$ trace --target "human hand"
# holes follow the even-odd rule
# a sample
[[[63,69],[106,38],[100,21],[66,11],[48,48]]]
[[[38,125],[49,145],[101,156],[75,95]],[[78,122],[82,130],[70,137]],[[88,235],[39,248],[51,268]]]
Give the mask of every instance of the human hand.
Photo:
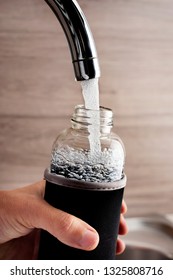
[[[43,180],[30,186],[8,191],[0,191],[0,259],[37,259],[39,240],[39,229],[43,229],[46,230],[67,245],[85,250],[93,250],[98,245],[99,239],[98,233],[89,225],[83,221],[69,214],[54,208],[43,199],[45,188],[45,181]],[[122,205],[120,221],[119,234],[126,234],[127,228],[123,215],[128,210],[124,201]],[[118,239],[117,242],[117,254],[121,253],[124,249],[125,245],[122,240]]]
[[[126,235],[128,231],[128,229],[125,218],[124,219],[124,214],[126,214],[127,210],[127,206],[124,200],[123,200],[121,208],[120,220],[119,229],[119,235]],[[116,254],[118,255],[124,252],[125,248],[125,244],[118,236],[116,250]]]

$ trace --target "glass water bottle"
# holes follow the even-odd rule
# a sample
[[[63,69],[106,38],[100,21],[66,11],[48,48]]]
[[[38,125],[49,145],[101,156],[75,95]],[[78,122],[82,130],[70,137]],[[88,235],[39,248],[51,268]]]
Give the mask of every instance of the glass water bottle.
[[[64,244],[44,230],[41,231],[39,254],[39,259],[97,259],[115,259],[116,251],[116,243],[118,232],[121,206],[126,179],[124,172],[125,154],[124,146],[119,136],[112,131],[113,123],[113,115],[112,110],[102,107],[97,111],[87,109],[82,105],[77,105],[75,109],[74,113],[71,119],[71,127],[61,132],[54,142],[52,150],[50,167],[46,169],[44,174],[46,182],[45,200],[53,206],[76,216],[89,224],[96,229],[99,235],[100,239],[98,246],[93,251],[86,251],[74,248]]]

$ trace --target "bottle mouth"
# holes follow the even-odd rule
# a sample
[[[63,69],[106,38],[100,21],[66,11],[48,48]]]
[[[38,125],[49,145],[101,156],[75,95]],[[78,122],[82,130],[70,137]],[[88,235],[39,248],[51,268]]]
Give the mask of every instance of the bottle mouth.
[[[110,127],[110,129],[113,125],[113,113],[111,109],[101,106],[100,105],[99,110],[88,109],[83,105],[77,105],[72,116],[71,121],[75,123],[79,123],[85,125],[91,125],[97,121],[98,121],[98,125],[100,125],[100,127]]]

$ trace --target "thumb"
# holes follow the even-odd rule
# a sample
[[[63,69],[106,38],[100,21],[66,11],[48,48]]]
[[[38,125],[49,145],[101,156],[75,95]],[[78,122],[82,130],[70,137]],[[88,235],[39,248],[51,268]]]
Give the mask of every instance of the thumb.
[[[99,240],[99,236],[95,229],[80,219],[72,215],[60,210],[53,207],[43,200],[40,200],[40,203],[37,203],[38,211],[36,208],[35,211],[36,215],[35,215],[33,227],[44,229],[65,244],[75,248],[86,250],[91,250],[95,249],[98,244]]]

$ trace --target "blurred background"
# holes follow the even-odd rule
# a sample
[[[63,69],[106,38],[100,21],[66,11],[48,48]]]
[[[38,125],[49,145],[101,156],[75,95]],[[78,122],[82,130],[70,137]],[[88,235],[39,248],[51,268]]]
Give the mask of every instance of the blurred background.
[[[128,207],[127,216],[173,213],[173,69],[173,2],[169,0],[78,0],[88,20],[93,33],[98,53],[101,68],[100,89],[100,104],[112,109],[114,113],[114,129],[124,142],[126,149],[126,165],[125,170],[128,180],[125,192],[125,197]],[[83,103],[80,83],[75,81],[70,53],[65,36],[59,23],[47,5],[43,0],[0,0],[0,162],[0,189],[7,189],[24,186],[39,180],[43,177],[44,169],[49,166],[51,149],[54,139],[61,130],[70,126],[70,118],[75,105]]]

